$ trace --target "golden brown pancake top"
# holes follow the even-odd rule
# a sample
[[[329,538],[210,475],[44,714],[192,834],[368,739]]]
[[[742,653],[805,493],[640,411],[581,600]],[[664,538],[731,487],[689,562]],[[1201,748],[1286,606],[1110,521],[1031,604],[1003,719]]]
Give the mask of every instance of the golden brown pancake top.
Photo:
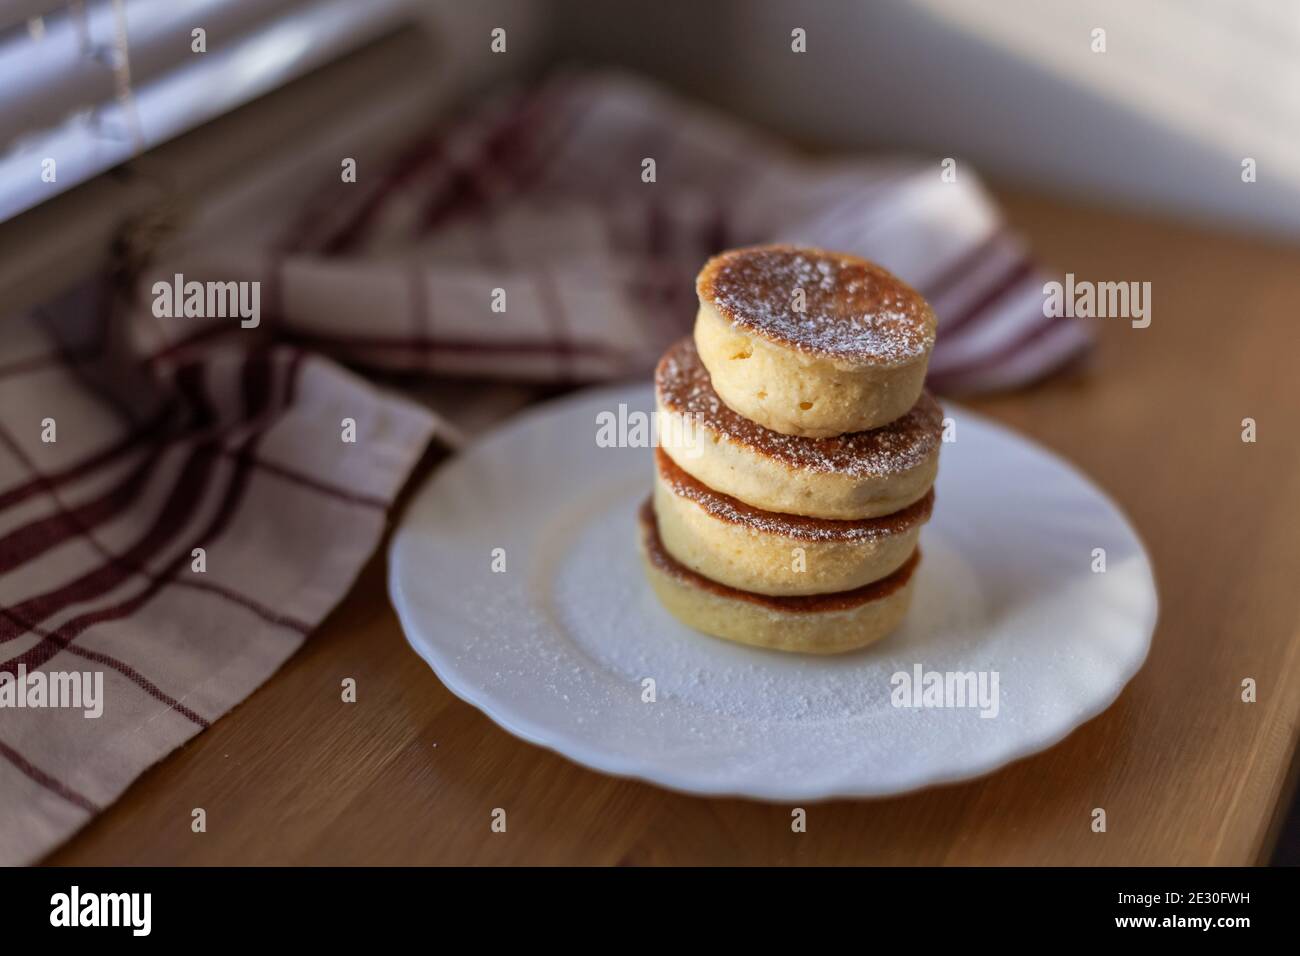
[[[660,448],[656,448],[655,459],[659,474],[675,494],[694,502],[710,515],[728,523],[742,525],[755,531],[809,541],[846,542],[868,541],[904,533],[930,519],[935,496],[932,488],[919,500],[900,510],[887,515],[862,519],[830,519],[774,512],[759,509],[709,487],[683,470]]]
[[[801,351],[859,364],[895,367],[912,363],[928,353],[935,341],[936,321],[929,304],[913,288],[883,268],[857,256],[789,245],[767,245],[731,250],[708,260],[696,279],[699,301],[710,304],[727,320],[746,331]]]
[[[925,392],[909,412],[897,420],[879,428],[826,438],[810,438],[773,432],[736,413],[718,397],[689,335],[671,346],[660,360],[655,377],[658,400],[669,410],[686,415],[707,430],[776,459],[795,469],[839,473],[855,478],[901,474],[928,461],[941,444],[943,415],[939,404]]]

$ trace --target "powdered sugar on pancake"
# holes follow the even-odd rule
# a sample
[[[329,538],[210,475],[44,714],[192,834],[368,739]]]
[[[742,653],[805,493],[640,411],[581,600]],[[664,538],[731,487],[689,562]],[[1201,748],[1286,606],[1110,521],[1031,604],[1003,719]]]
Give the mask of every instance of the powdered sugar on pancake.
[[[799,470],[841,473],[854,478],[900,474],[922,465],[937,452],[942,436],[942,409],[927,392],[906,415],[878,429],[819,439],[788,435],[768,430],[731,410],[717,395],[689,335],[669,348],[656,369],[656,387],[659,400],[667,409],[689,416],[701,426],[727,440],[748,446]]]
[[[696,281],[700,301],[708,304],[734,325],[800,351],[886,367],[904,365],[925,357],[934,345],[936,324],[932,309],[916,291],[888,271],[868,261],[849,255],[789,246],[763,246],[729,251],[709,260]],[[802,311],[795,307],[802,293]]]
[[[713,517],[732,524],[742,525],[752,531],[783,536],[805,541],[869,541],[904,533],[929,520],[933,507],[934,495],[933,488],[920,500],[894,513],[874,518],[851,520],[828,519],[764,511],[710,488],[684,471],[661,449],[656,449],[656,465],[659,475],[676,495],[692,501]]]

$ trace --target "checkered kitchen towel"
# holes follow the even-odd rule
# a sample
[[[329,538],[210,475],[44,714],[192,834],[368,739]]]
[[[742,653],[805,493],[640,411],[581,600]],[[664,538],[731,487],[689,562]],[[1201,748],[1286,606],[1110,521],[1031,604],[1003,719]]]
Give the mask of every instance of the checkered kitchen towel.
[[[807,160],[772,141],[625,77],[565,74],[525,94],[494,99],[421,140],[387,173],[342,183],[332,162],[318,202],[288,217],[273,244],[198,237],[136,269],[114,294],[86,288],[6,325],[0,343],[0,695],[32,695],[33,674],[103,673],[102,717],[85,718],[84,709],[0,706],[0,863],[29,861],[48,851],[119,795],[140,772],[225,713],[276,670],[344,593],[382,534],[389,505],[432,434],[452,431],[432,412],[362,377],[362,371],[402,371],[540,383],[586,381],[644,372],[693,319],[693,276],[707,255],[728,246],[780,239],[857,252],[886,264],[928,294],[941,320],[932,385],[965,391],[1020,384],[1077,356],[1088,342],[1077,324],[1041,315],[1041,278],[968,171],[946,184],[936,162]],[[186,281],[260,282],[260,323],[247,329],[235,318],[166,317],[153,288],[180,273]],[[356,442],[343,442],[343,419],[354,421]]]

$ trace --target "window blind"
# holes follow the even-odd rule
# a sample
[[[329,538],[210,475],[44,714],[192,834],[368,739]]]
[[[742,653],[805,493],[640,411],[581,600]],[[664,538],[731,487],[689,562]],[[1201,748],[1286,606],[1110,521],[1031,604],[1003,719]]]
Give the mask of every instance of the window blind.
[[[413,18],[413,0],[138,0],[3,0],[0,4],[0,221],[6,220],[162,142],[234,108],[396,28]]]

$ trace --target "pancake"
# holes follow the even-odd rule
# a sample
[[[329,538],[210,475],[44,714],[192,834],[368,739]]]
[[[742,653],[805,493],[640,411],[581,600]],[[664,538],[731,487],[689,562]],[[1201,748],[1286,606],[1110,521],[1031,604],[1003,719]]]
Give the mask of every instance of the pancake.
[[[694,331],[696,346],[718,396],[737,413],[769,429],[794,436],[827,437],[881,427],[907,413],[920,397],[937,324],[929,304],[911,287],[876,264],[850,255],[790,246],[760,246],[726,252],[709,260],[696,278],[699,306]]]
[[[653,499],[660,538],[666,551],[679,563],[711,580],[741,590],[772,596],[815,595],[853,590],[890,575],[905,563],[916,548],[921,526],[929,519],[933,503],[932,492],[904,510],[888,516],[854,521],[839,521],[762,511],[710,488],[689,475],[658,448]]]
[[[671,346],[660,360],[655,376],[657,408],[661,419],[660,444],[678,466],[704,484],[762,510],[840,520],[871,518],[896,512],[923,498],[936,478],[942,434],[942,409],[926,392],[904,416],[879,429],[819,439],[786,435],[766,429],[735,412],[719,398],[689,336]]]
[[[640,510],[641,546],[647,574],[657,595],[670,612],[688,626],[711,635],[744,644],[778,650],[820,654],[841,653],[866,646],[888,635],[902,620],[910,603],[919,551],[915,551],[902,567],[886,578],[851,591],[825,595],[773,597],[740,590],[710,580],[677,562],[663,546],[651,501],[647,500]]]

